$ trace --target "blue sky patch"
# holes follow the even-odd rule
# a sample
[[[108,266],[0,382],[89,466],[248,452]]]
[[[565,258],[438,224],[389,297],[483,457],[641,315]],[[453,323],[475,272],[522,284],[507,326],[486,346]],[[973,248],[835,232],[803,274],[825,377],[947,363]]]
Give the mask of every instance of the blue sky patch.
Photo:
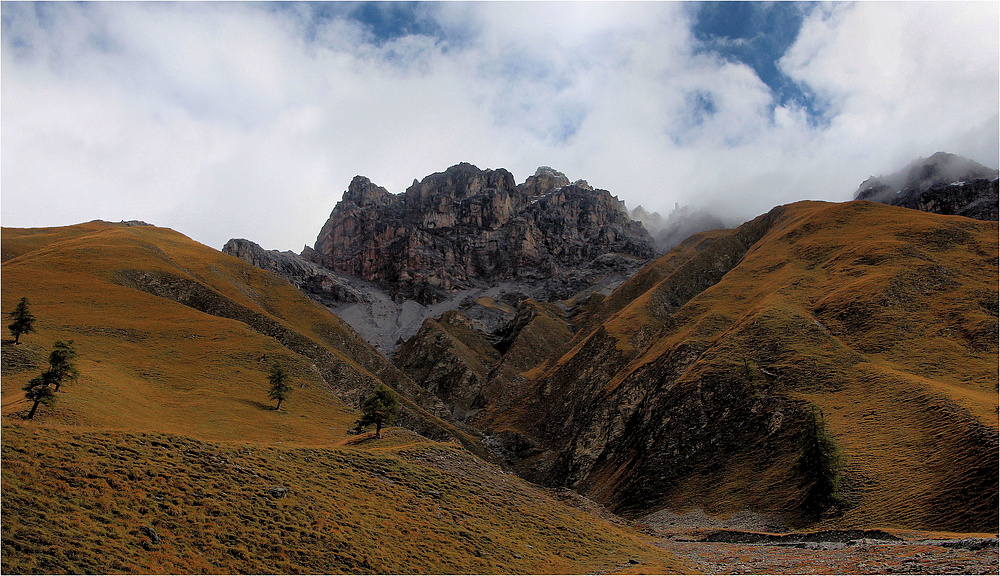
[[[699,129],[719,111],[714,96],[711,92],[703,90],[696,90],[685,94],[683,109],[674,119],[674,123],[667,131],[672,142],[677,146],[688,146],[700,135]]]
[[[305,15],[305,38],[309,41],[314,40],[317,32],[324,24],[332,20],[344,20],[356,22],[370,35],[370,42],[378,47],[397,39],[412,35],[443,37],[444,31],[432,15],[438,3],[432,2],[270,2],[265,6],[275,12],[295,12]]]
[[[732,61],[750,66],[775,95],[775,105],[798,105],[805,110],[811,123],[823,124],[824,103],[807,87],[795,82],[779,69],[778,62],[795,41],[805,18],[814,7],[814,3],[788,2],[704,2],[693,8],[695,16],[692,32],[699,44],[696,52],[712,52]]]
[[[375,43],[380,45],[386,42],[410,35],[439,36],[443,34],[441,27],[431,18],[426,17],[426,10],[433,7],[434,3],[410,2],[362,2],[356,4],[347,14],[348,18],[364,25],[373,35]]]

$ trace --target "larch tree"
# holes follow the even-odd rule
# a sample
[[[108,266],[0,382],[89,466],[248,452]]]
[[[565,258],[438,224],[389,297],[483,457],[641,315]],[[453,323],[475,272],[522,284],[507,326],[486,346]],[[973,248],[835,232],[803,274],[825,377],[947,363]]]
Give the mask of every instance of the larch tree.
[[[52,406],[56,400],[55,394],[63,382],[67,380],[76,380],[78,376],[78,371],[74,363],[77,353],[73,345],[73,340],[67,342],[56,341],[50,354],[49,359],[50,366],[39,375],[32,379],[24,386],[25,397],[34,403],[26,419],[33,419],[39,405]]]
[[[28,400],[34,402],[27,417],[30,421],[33,418],[40,403],[48,406],[52,406],[56,400],[51,378],[51,372],[47,370],[41,374],[30,380],[24,388],[25,392],[25,396]]]
[[[399,405],[398,398],[395,392],[384,384],[380,383],[373,394],[361,402],[362,416],[357,423],[359,428],[363,428],[372,424],[376,425],[376,437],[381,438],[381,427],[394,423],[399,411]]]
[[[59,341],[55,342],[49,357],[50,369],[55,388],[54,392],[59,392],[59,388],[64,381],[69,380],[76,381],[79,374],[74,362],[78,354],[73,345],[73,339],[67,342]]]
[[[20,336],[34,331],[35,316],[31,313],[28,299],[22,296],[15,308],[10,314],[13,321],[8,327],[15,339],[15,345],[19,343]]]
[[[794,464],[794,469],[800,476],[800,486],[805,488],[801,508],[817,517],[827,510],[840,504],[841,499],[840,488],[844,461],[841,451],[826,428],[826,421],[820,409],[814,405],[810,405],[805,418],[804,427],[800,436],[801,449],[799,456]]]
[[[270,400],[277,400],[278,403],[274,410],[280,410],[281,402],[287,399],[291,391],[289,384],[289,376],[280,363],[276,362],[271,366],[271,371],[268,378],[270,383],[269,396]]]

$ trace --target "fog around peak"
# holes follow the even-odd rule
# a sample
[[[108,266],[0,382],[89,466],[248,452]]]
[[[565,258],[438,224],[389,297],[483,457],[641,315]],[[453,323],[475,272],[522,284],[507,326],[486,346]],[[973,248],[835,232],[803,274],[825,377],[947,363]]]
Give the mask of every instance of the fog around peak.
[[[967,158],[945,152],[938,152],[927,158],[920,158],[910,163],[900,171],[887,175],[872,177],[864,181],[853,197],[882,202],[886,201],[903,190],[924,191],[937,184],[948,184],[967,180],[982,179],[995,179],[1000,172],[995,168],[990,168]]]

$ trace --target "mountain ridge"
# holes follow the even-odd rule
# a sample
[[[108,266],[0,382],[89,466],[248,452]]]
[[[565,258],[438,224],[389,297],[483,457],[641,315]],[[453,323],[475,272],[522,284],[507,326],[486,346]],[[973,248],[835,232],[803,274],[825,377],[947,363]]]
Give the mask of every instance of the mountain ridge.
[[[523,476],[542,483],[569,486],[622,514],[642,514],[661,506],[682,507],[698,503],[717,513],[751,509],[784,514],[788,522],[832,526],[864,521],[944,529],[986,529],[996,521],[996,417],[996,223],[916,213],[865,202],[835,204],[804,202],[777,208],[736,230],[693,238],[686,263],[670,264],[670,254],[650,264],[605,300],[611,308],[602,313],[598,302],[570,342],[546,345],[556,354],[507,384],[520,395],[486,407],[470,421]],[[845,498],[836,513],[818,518],[802,511],[805,495],[793,466],[811,405],[823,412],[836,442],[845,444]],[[907,429],[927,429],[950,439],[950,456],[937,455],[936,443],[906,437],[907,432],[882,432],[907,444],[906,467],[899,475],[938,475],[937,484],[914,480],[907,501],[884,501],[895,489],[883,471],[861,464],[888,459],[892,449],[858,416],[873,379],[896,391],[903,405],[880,395],[881,408],[905,420]],[[972,491],[966,517],[954,514],[939,486]],[[854,246],[840,233],[874,222],[881,224],[862,245]],[[921,350],[924,360],[915,363],[894,350]],[[720,485],[717,490],[697,488],[705,473]],[[964,464],[957,471],[941,465],[949,458]]]
[[[943,152],[938,152],[929,157],[917,159],[898,172],[886,176],[871,177],[860,185],[854,196],[857,200],[869,200],[939,214],[964,216],[976,219],[996,221],[1000,216],[998,205],[1000,199],[998,177],[1000,172],[963,157]]]
[[[88,320],[90,324],[101,322],[120,326],[107,330],[108,337],[133,338],[140,342],[152,339],[134,326],[144,320],[120,313],[137,301],[182,325],[226,325],[218,330],[223,334],[249,334],[276,345],[289,366],[304,368],[312,380],[342,402],[353,405],[379,381],[407,393],[407,397],[421,398],[423,391],[352,331],[351,327],[296,290],[280,277],[248,266],[245,262],[196,243],[172,230],[149,226],[137,227],[96,221],[81,226],[23,230],[5,228],[3,233],[5,280],[5,295],[16,289],[30,296],[32,284],[58,283],[60,292],[68,294],[69,287],[103,304],[94,310],[110,310],[108,320],[99,317]],[[166,344],[163,351],[149,350],[140,355],[152,376],[115,374],[122,384],[144,390],[161,370],[156,365],[173,365],[180,376],[170,380],[185,391],[190,368],[181,368],[181,359],[162,356],[178,347]],[[411,403],[404,408],[404,421],[426,434],[440,438],[449,425],[438,418],[449,413],[443,405],[428,396],[423,399],[428,411]],[[217,353],[193,330],[186,346],[197,357],[214,357]],[[242,360],[232,369],[251,372],[267,370],[262,360]],[[290,319],[308,319],[305,330],[290,326]],[[116,264],[110,272],[102,269],[104,258]],[[237,403],[232,409],[242,413],[253,406]],[[38,303],[43,315],[50,304]],[[234,401],[220,390],[226,402]],[[82,296],[67,296],[71,302]]]
[[[4,340],[4,571],[85,571],[101,558],[154,571],[395,571],[404,566],[477,571],[596,571],[613,569],[692,572],[692,566],[611,525],[551,504],[566,485],[642,524],[694,509],[716,517],[758,513],[772,526],[990,532],[997,521],[997,224],[858,201],[844,204],[805,202],[779,207],[736,230],[716,230],[692,236],[613,290],[586,291],[562,302],[480,297],[477,306],[501,309],[511,320],[489,335],[459,310],[422,323],[428,328],[399,349],[408,359],[395,368],[341,322],[282,279],[164,229],[95,223],[63,228],[2,231],[3,306],[27,294],[39,319],[39,332],[17,347]],[[75,337],[81,350],[81,379],[33,423],[12,421],[23,402],[19,386],[41,367],[48,343]],[[362,385],[397,378],[414,418],[401,424],[449,442],[435,442],[396,427],[382,441],[346,433],[358,413],[333,395],[333,385],[351,402]],[[843,490],[833,508],[804,508],[811,487],[797,465],[813,413],[844,454]],[[278,412],[263,403],[267,364],[277,358],[288,364],[297,388]],[[343,546],[342,534],[356,531],[365,547],[317,560],[303,541]],[[523,475],[552,486],[547,495],[475,457],[506,461]],[[373,552],[386,512],[403,527],[418,519],[420,530],[397,530]],[[337,355],[330,371],[296,334]],[[296,526],[283,545],[267,539],[280,526]],[[93,546],[87,534],[113,535],[113,546]],[[450,554],[427,555],[425,533]],[[547,533],[526,510],[545,510]],[[375,484],[392,497],[369,497]]]
[[[828,414],[830,407],[822,394],[841,389],[831,383],[846,377],[853,395],[867,378],[889,382],[914,402],[932,406],[958,402],[959,410],[937,423],[906,413],[920,427],[944,426],[950,435],[970,413],[978,445],[995,445],[989,398],[955,385],[948,369],[933,371],[866,359],[895,341],[922,350],[945,367],[974,357],[976,386],[997,381],[982,364],[982,352],[996,349],[996,306],[978,306],[997,299],[980,274],[960,273],[941,254],[952,254],[957,261],[995,271],[997,263],[973,255],[997,251],[978,225],[937,223],[858,201],[842,205],[802,202],[779,207],[735,229],[697,233],[626,281],[561,299],[516,297],[504,302],[503,321],[489,329],[459,306],[435,320],[431,314],[398,345],[394,361],[428,392],[443,398],[454,415],[485,434],[484,443],[520,474],[541,484],[572,487],[621,513],[638,514],[660,506],[685,506],[691,480],[711,466],[782,496],[735,499],[751,509],[787,514],[791,523],[838,522],[837,515],[879,514],[856,491],[821,518],[805,511],[808,489],[783,486],[796,481],[796,446],[813,413]],[[952,299],[943,334],[926,336],[942,347],[935,351],[906,334],[907,316],[925,314],[919,310],[876,312],[900,298],[942,297],[940,285],[955,289],[974,284],[973,309]],[[742,289],[719,288],[752,261],[761,260],[763,238],[785,256],[760,269],[757,284],[795,271],[798,283],[816,284],[816,267],[821,265],[828,293],[814,293],[810,302],[781,303],[792,294],[784,287],[767,296],[750,280]],[[442,181],[455,197],[492,186],[511,187],[509,175],[460,164],[455,174],[439,173],[408,188],[417,204],[436,197]],[[924,484],[917,504],[887,506],[880,514],[896,522],[965,529],[960,520],[944,514],[938,522],[920,514],[920,506],[938,506]],[[943,473],[944,482],[987,484],[973,521],[978,530],[996,518],[985,511],[996,498],[995,477],[981,471],[964,480]],[[537,195],[571,186],[563,174],[545,167],[519,187]],[[398,199],[362,179],[346,198],[370,206],[389,206]],[[934,169],[911,168],[932,193],[943,185],[933,179],[955,175],[937,165],[951,163],[952,155],[937,154]],[[767,474],[754,480],[733,459],[739,442],[746,442]],[[645,438],[668,437],[681,444],[653,449],[624,433],[639,428]],[[690,312],[719,290],[731,293],[733,300],[718,303],[709,315]],[[455,226],[454,212],[419,212],[428,225]],[[884,337],[847,343],[834,332],[860,328]],[[689,423],[689,427],[661,429],[643,411],[660,412],[663,419]],[[755,294],[764,304],[749,312],[722,312]],[[784,346],[783,356],[800,358],[779,369],[762,360]],[[826,232],[840,229],[858,241],[857,247]],[[848,487],[869,471],[847,468]],[[835,438],[845,421],[840,413],[829,424]],[[725,430],[706,430],[706,421],[726,421]],[[722,348],[742,357],[743,363],[719,357]],[[955,457],[963,453],[969,438],[955,440]],[[688,454],[677,462],[656,450]],[[477,296],[474,303],[484,308],[497,301]],[[876,444],[853,444],[851,450],[875,450]],[[755,340],[770,342],[775,350],[761,351]],[[944,321],[937,317],[916,322],[934,326]],[[866,301],[850,301],[862,286]],[[676,471],[660,478],[653,470],[664,468]],[[913,448],[908,459],[919,460],[920,449]],[[777,222],[785,235],[772,238]],[[871,318],[880,318],[881,326],[871,329]],[[879,224],[861,234],[859,226]],[[711,498],[730,498],[723,490]],[[923,211],[948,211],[931,205]]]
[[[304,251],[303,256],[327,268],[384,285],[392,295],[401,295],[429,305],[442,299],[441,291],[478,287],[511,279],[544,280],[585,268],[594,259],[608,253],[621,253],[643,260],[653,255],[652,242],[642,225],[630,219],[623,205],[606,191],[594,189],[581,180],[572,185],[564,175],[544,166],[519,186],[506,169],[484,170],[463,162],[412,184],[403,194],[393,195],[364,177],[356,176],[318,235],[314,249]]]
[[[433,412],[442,403],[423,391],[336,317],[278,276],[193,241],[170,229],[95,222],[66,227],[2,230],[3,310],[26,295],[37,318],[33,334],[2,341],[2,565],[4,573],[136,572],[161,573],[424,572],[501,573],[601,571],[635,560],[655,572],[691,572],[692,563],[657,548],[633,529],[579,509],[493,465],[472,432]],[[56,340],[75,341],[79,379],[63,387],[54,406],[41,408],[30,422],[22,386],[45,366],[48,349]],[[381,382],[399,390],[403,417],[380,438],[350,432],[360,413],[352,404]],[[284,365],[293,391],[278,411],[267,399],[268,370],[275,361]]]

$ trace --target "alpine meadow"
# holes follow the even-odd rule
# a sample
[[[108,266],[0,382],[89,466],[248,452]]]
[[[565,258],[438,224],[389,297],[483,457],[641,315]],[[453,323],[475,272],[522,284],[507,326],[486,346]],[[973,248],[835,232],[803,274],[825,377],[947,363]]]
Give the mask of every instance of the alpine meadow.
[[[1000,2],[504,1],[64,2],[0,1],[0,316],[0,573],[31,574],[999,574],[1000,551]]]

